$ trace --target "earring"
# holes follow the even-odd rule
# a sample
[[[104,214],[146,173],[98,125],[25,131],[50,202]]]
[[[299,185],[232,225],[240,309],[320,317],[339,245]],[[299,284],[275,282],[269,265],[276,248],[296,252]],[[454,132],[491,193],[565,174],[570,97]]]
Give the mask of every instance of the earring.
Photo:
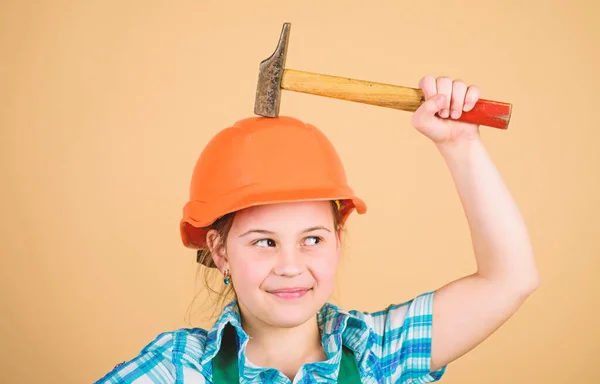
[[[229,271],[230,270],[226,269],[224,271],[224,284],[228,285],[230,282],[230,276]]]

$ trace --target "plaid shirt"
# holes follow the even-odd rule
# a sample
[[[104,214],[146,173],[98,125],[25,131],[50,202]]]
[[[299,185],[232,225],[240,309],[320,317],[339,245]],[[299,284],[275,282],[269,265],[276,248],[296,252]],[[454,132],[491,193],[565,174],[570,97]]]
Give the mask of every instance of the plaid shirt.
[[[439,380],[445,372],[446,366],[430,374],[430,366],[433,292],[428,292],[402,304],[392,305],[381,311],[371,313],[355,311],[345,311],[327,302],[316,315],[322,336],[322,344],[329,360],[304,364],[293,383],[311,384],[336,381],[342,353],[342,344],[354,351],[363,383],[429,383]],[[184,329],[160,334],[133,359],[119,365],[96,383],[106,384],[111,383],[212,383],[212,360],[220,347],[224,327],[229,323],[236,329],[240,343],[239,357],[240,383],[291,383],[291,381],[276,369],[258,367],[244,357],[248,336],[242,328],[238,307],[234,299],[225,308],[212,328],[208,331],[200,328]]]

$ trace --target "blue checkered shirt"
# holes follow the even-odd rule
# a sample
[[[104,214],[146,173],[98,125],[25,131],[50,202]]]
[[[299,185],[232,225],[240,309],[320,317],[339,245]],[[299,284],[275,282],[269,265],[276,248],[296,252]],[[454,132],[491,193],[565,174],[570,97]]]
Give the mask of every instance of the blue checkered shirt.
[[[297,374],[294,383],[308,384],[329,382],[336,383],[342,352],[342,343],[353,351],[358,364],[360,375],[363,383],[429,383],[439,380],[445,372],[446,367],[430,373],[433,292],[428,292],[404,303],[389,306],[383,310],[372,313],[354,311],[345,311],[330,303],[326,303],[316,315],[327,360],[305,364]],[[196,328],[181,329],[160,334],[133,359],[117,366],[96,383],[106,384],[111,383],[212,383],[212,360],[218,352],[225,326],[229,323],[236,329],[241,344],[238,357],[241,383],[292,383],[289,379],[276,369],[260,367],[245,358],[245,349],[249,338],[241,326],[241,316],[235,299],[226,306],[211,330]]]

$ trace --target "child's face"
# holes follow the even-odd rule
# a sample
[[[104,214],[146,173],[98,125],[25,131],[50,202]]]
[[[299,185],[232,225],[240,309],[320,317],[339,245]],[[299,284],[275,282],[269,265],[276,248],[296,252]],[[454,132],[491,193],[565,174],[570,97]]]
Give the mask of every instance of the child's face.
[[[331,203],[327,201],[321,202],[304,202],[268,205],[250,208],[237,213],[227,239],[226,252],[232,280],[243,314],[268,325],[278,327],[289,327],[299,325],[310,319],[327,300],[331,294],[334,286],[334,278],[341,252],[341,231],[335,228]]]

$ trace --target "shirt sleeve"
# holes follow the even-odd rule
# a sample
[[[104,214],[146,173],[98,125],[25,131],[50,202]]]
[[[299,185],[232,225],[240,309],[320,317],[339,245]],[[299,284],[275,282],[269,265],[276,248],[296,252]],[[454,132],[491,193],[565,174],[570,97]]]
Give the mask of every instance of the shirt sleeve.
[[[434,292],[428,292],[420,295],[405,303],[392,305],[381,311],[372,314],[372,326],[380,341],[381,351],[381,365],[387,377],[393,378],[393,383],[429,383],[440,380],[446,370],[445,366],[431,373],[431,356],[432,334],[433,306]]]
[[[128,361],[121,363],[116,366],[102,378],[95,383],[97,384],[160,384],[175,383],[176,369],[172,362],[172,354],[173,338],[172,333],[163,333],[159,335],[149,344],[134,358]]]

